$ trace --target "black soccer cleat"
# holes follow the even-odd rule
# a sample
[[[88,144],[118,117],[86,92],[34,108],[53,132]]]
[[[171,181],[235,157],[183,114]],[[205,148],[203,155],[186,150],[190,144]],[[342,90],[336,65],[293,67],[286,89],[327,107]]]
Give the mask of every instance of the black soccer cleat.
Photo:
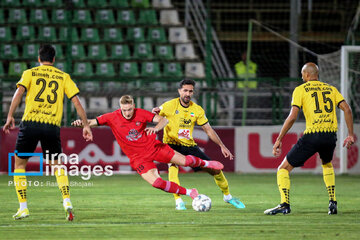
[[[329,209],[328,214],[330,215],[337,214],[337,201],[330,200],[329,203]]]
[[[273,208],[265,210],[264,213],[265,214],[270,215],[274,215],[279,213],[288,214],[291,212],[290,205],[284,202]]]

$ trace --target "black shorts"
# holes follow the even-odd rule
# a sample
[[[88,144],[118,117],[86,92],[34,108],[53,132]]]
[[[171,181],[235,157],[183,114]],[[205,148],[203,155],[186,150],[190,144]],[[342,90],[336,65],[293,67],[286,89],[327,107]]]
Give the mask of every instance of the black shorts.
[[[180,145],[168,144],[171,148],[180,153],[184,155],[192,155],[200,158],[204,160],[210,160],[210,159],[203,151],[202,152],[198,146],[190,146],[192,147],[184,146]],[[200,167],[194,167],[196,168],[192,168],[195,172],[200,171],[203,169]]]
[[[62,153],[61,143],[60,136],[60,127],[54,125],[27,121],[25,121],[20,123],[20,127],[19,132],[17,138],[16,145],[15,149],[20,153],[32,153],[34,152],[39,141],[40,141],[43,153],[44,155],[47,149],[49,154],[53,154],[57,153],[58,154]]]
[[[289,152],[286,157],[289,163],[294,167],[298,167],[303,166],[306,161],[313,155],[318,152],[323,163],[328,163],[332,161],[333,155],[334,150],[336,146],[337,136],[336,132],[328,132],[326,133],[322,132],[320,133],[316,133],[304,134],[292,148]]]

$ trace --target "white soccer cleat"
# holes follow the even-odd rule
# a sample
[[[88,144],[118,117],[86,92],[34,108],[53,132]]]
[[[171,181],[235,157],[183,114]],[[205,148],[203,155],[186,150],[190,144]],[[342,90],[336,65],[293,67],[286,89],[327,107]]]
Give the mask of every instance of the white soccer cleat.
[[[13,216],[14,220],[19,220],[25,218],[29,216],[29,212],[28,208],[26,208],[23,210],[18,209],[17,213],[14,215]]]

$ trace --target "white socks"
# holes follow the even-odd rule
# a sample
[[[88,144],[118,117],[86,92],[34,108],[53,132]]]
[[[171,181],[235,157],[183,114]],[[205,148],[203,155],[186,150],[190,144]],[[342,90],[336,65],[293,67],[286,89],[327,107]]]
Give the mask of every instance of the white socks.
[[[27,202],[20,202],[20,211],[22,211],[27,208]]]
[[[231,194],[225,195],[225,193],[223,197],[224,201],[228,201],[232,199],[232,195]]]

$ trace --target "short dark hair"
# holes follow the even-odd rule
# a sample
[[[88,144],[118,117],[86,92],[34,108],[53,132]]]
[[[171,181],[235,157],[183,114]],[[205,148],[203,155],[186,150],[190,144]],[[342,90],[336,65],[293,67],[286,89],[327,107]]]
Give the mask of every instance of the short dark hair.
[[[43,62],[52,62],[56,54],[55,48],[51,45],[50,44],[46,44],[41,46],[40,47],[38,52],[40,59],[40,61]]]
[[[179,88],[180,90],[183,86],[184,85],[193,85],[195,87],[196,84],[194,80],[187,78],[183,79],[182,82],[181,80],[179,84]]]

